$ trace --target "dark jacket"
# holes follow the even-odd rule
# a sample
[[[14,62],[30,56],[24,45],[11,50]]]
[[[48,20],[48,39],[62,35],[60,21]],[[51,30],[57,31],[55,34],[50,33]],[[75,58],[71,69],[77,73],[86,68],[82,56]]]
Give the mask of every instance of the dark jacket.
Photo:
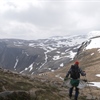
[[[82,68],[79,68],[79,66],[75,64],[76,65],[72,65],[68,72],[67,71],[66,77],[69,77],[70,74],[70,78],[77,79],[81,78],[80,77],[80,73],[83,77],[84,76],[87,74],[85,72],[80,69]],[[74,76],[76,75],[72,75],[72,70],[77,70],[75,69],[79,70],[75,73],[78,75]]]

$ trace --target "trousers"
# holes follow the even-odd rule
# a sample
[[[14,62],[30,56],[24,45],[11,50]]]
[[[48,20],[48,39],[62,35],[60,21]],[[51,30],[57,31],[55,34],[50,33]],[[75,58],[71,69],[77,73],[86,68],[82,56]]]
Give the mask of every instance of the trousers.
[[[75,87],[72,87],[69,89],[69,93],[70,99],[72,97],[73,89],[74,88],[75,88],[75,93],[74,100],[77,100],[78,98],[79,92],[79,88]]]

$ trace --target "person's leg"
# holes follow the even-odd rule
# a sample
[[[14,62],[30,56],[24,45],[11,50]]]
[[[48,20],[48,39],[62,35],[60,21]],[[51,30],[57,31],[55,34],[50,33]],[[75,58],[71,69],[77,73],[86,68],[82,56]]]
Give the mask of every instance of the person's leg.
[[[69,89],[69,97],[71,98],[72,97],[73,87]]]
[[[79,88],[75,87],[75,100],[78,100],[79,90]]]

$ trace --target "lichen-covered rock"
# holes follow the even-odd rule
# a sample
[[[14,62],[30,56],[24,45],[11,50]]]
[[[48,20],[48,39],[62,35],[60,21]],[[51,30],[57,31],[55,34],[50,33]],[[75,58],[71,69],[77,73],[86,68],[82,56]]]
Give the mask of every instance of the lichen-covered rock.
[[[30,94],[28,92],[24,91],[3,91],[5,92],[1,92],[0,95],[0,100],[30,100]]]

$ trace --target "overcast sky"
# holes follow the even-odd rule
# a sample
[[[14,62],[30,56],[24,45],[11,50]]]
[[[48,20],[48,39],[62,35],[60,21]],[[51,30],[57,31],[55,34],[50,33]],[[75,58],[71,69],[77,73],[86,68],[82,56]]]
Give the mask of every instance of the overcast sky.
[[[77,35],[78,34],[85,34],[90,32],[91,31],[99,31],[100,29],[100,0],[0,0],[0,38],[12,38],[25,39],[29,40],[32,39],[45,38],[53,36],[66,35],[73,34]]]

